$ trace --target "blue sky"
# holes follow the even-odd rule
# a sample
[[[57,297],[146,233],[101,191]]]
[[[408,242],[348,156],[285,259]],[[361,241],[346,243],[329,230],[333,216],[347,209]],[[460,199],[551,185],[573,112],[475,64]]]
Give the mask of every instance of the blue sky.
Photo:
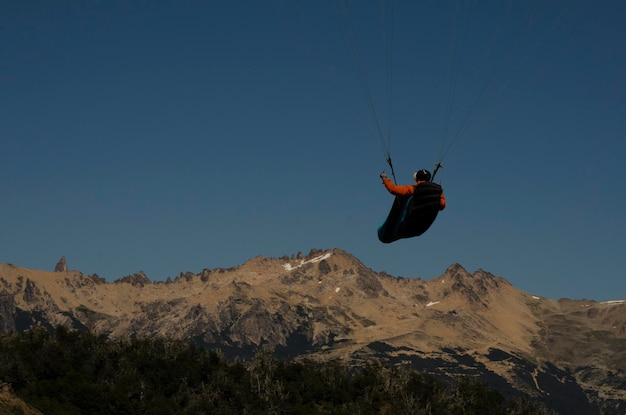
[[[154,281],[176,276],[181,272],[238,265],[257,255],[276,257],[317,249],[342,248],[371,268],[398,276],[432,279],[457,262],[472,272],[480,268],[509,280],[514,286],[537,295],[602,300],[626,298],[626,275],[622,260],[626,246],[626,52],[625,3],[617,0],[588,1],[510,2],[397,1],[384,14],[379,1],[350,2],[347,11],[336,1],[189,1],[3,2],[0,6],[0,187],[2,191],[0,245],[0,261],[37,269],[51,269],[63,254],[70,268],[112,280],[142,270]],[[384,245],[375,234],[393,202],[379,181],[379,172],[387,170],[383,146],[389,145],[399,184],[409,184],[413,170],[432,167],[443,155],[445,167],[436,176],[444,188],[449,206],[424,236]],[[368,87],[361,87],[357,68],[363,69]],[[369,110],[365,92],[370,92],[376,116]],[[381,120],[383,135],[377,134],[376,119]],[[346,42],[353,33],[356,44]]]

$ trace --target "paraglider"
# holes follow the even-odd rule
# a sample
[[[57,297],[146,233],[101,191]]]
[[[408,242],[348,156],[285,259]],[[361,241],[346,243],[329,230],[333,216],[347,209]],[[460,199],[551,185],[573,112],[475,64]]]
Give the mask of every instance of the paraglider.
[[[428,230],[435,220],[439,212],[445,208],[445,199],[441,185],[432,182],[436,172],[459,148],[462,141],[472,133],[476,134],[476,121],[482,111],[484,127],[487,97],[499,92],[507,85],[501,81],[504,70],[515,63],[514,55],[529,28],[540,20],[533,19],[532,7],[519,6],[510,3],[491,9],[486,14],[474,13],[475,9],[482,11],[479,5],[456,2],[450,35],[450,50],[447,66],[446,84],[440,83],[438,76],[434,78],[435,85],[441,86],[443,108],[441,131],[434,139],[440,148],[432,178],[427,170],[416,171],[416,184],[404,186],[397,186],[391,155],[391,117],[393,52],[394,0],[382,0],[381,24],[382,39],[375,42],[368,36],[364,38],[369,42],[367,50],[371,53],[376,45],[382,48],[382,55],[374,60],[377,70],[372,73],[383,73],[382,84],[375,88],[372,84],[362,55],[357,43],[356,26],[348,0],[337,0],[337,9],[356,75],[371,117],[370,133],[381,145],[393,181],[382,175],[383,183],[395,199],[386,219],[377,229],[378,239],[385,244],[404,238],[410,238],[421,235]],[[475,66],[471,68],[465,66],[465,62],[472,62]],[[442,10],[446,12],[454,10],[444,5]],[[462,81],[468,88],[457,88]],[[378,91],[378,101],[374,100],[374,91]],[[371,28],[368,24],[368,34]]]
[[[405,186],[397,186],[394,169],[391,157],[391,116],[390,112],[391,96],[391,56],[393,33],[393,1],[384,2],[384,38],[385,60],[387,72],[386,95],[387,112],[386,117],[382,117],[377,110],[366,74],[367,74],[356,43],[356,36],[347,1],[338,3],[347,42],[350,48],[359,81],[375,125],[373,136],[377,136],[383,149],[387,163],[390,167],[393,183],[384,173],[380,175],[386,188],[395,198],[386,220],[379,226],[377,231],[379,240],[384,243],[390,243],[403,238],[410,238],[421,235],[428,230],[435,220],[439,212],[445,208],[445,198],[441,185],[431,182],[441,164],[437,162],[432,177],[429,171],[423,169],[418,171],[414,175],[415,183]],[[444,159],[443,155],[440,160]]]
[[[431,173],[423,168],[413,174],[414,184],[403,186],[396,185],[388,178],[384,172],[380,174],[384,186],[391,194],[396,196],[391,209],[385,221],[378,227],[378,239],[384,243],[390,243],[403,238],[409,238],[421,235],[428,230],[435,220],[439,212],[446,208],[446,200],[441,185],[431,182]]]

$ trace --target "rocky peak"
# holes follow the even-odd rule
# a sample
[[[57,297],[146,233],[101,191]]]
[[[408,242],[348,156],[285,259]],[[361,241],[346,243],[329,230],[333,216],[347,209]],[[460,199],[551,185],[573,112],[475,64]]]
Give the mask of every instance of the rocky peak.
[[[446,276],[449,278],[452,278],[456,280],[460,280],[465,279],[469,277],[471,277],[471,275],[464,267],[457,263],[454,263],[447,268],[444,274]]]
[[[134,286],[143,287],[152,283],[142,270],[137,273],[132,274],[114,281],[114,283],[129,283]]]
[[[54,269],[54,272],[67,272],[68,270],[67,264],[66,261],[65,256],[62,256],[58,262],[57,263]]]
[[[446,271],[442,278],[449,280],[451,284],[451,292],[461,293],[471,304],[485,307],[489,307],[489,296],[500,288],[502,280],[487,272],[480,269],[473,273],[469,272],[459,264],[452,264]]]

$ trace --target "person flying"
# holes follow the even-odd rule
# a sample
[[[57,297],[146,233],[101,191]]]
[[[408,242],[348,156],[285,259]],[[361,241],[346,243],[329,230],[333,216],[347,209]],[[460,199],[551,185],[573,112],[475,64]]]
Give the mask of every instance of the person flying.
[[[386,220],[378,229],[379,240],[384,243],[390,243],[402,238],[409,238],[421,235],[431,226],[440,211],[446,208],[446,200],[441,186],[431,181],[431,175],[428,170],[422,169],[414,173],[415,184],[403,186],[396,185],[388,178],[384,172],[380,174],[383,184],[388,192],[396,196],[392,207]]]

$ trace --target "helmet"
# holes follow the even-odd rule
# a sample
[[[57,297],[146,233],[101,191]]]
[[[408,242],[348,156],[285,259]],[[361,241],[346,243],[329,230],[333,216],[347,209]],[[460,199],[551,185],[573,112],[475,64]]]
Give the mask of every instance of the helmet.
[[[431,173],[428,170],[422,169],[414,173],[413,178],[414,176],[415,181],[430,181],[431,177]]]

